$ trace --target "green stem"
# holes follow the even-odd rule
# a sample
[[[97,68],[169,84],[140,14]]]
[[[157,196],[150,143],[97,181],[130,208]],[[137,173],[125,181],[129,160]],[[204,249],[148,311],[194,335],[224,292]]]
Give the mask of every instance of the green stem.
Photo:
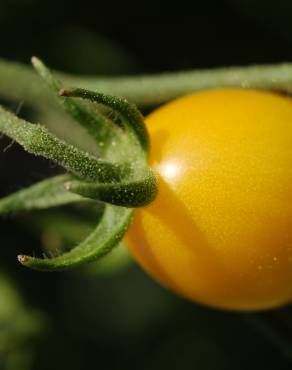
[[[39,270],[48,271],[53,271],[62,270],[97,260],[109,253],[113,248],[119,244],[127,230],[133,216],[133,210],[128,208],[114,206],[106,204],[103,215],[96,228],[86,239],[77,246],[66,253],[54,258],[37,258],[24,255],[19,255],[18,258],[19,262],[28,267]]]
[[[152,202],[157,195],[158,190],[156,177],[152,171],[148,169],[140,179],[139,177],[122,181],[116,184],[97,184],[85,182],[78,180],[69,180],[64,185],[67,190],[85,197],[120,206],[127,207],[142,207]]]
[[[63,167],[68,171],[83,179],[90,181],[110,182],[119,180],[128,173],[130,164],[123,163],[119,164],[109,162],[95,157],[86,152],[84,152],[73,146],[57,138],[40,125],[32,124],[20,119],[4,109],[0,107],[0,131],[8,136],[24,147],[26,151],[37,156],[41,156],[52,160]]]
[[[82,197],[70,192],[65,189],[64,184],[70,181],[76,180],[73,176],[65,174],[57,176],[44,180],[25,189],[20,190],[4,198],[0,198],[0,214],[34,210],[39,209],[45,209],[78,202],[84,200]]]
[[[37,106],[41,103],[52,105],[54,104],[54,98],[43,86],[39,77],[35,72],[30,66],[23,65],[19,63],[8,61],[0,59],[0,96],[9,99],[22,100],[26,103],[33,104]]]
[[[281,90],[289,90],[292,85],[292,63],[286,63],[275,65],[255,65],[244,67],[234,67],[185,71],[166,73],[154,75],[143,75],[139,76],[106,78],[91,76],[72,76],[59,73],[58,77],[66,84],[67,84],[118,96],[122,96],[135,103],[142,106],[159,104],[184,94],[204,89],[219,87],[230,87],[257,88]],[[0,59],[0,95],[4,97],[25,100],[25,102],[34,103],[50,99],[48,92],[43,89],[38,78],[29,67],[16,63],[6,61]]]
[[[78,88],[65,88],[67,89],[62,89],[59,93],[60,96],[69,97],[78,97],[89,100],[93,102],[100,103],[105,105],[120,113],[125,120],[129,129],[134,132],[134,137],[138,139],[140,145],[147,154],[149,150],[149,139],[148,132],[145,126],[143,116],[135,105],[130,103],[125,99],[110,95],[106,95],[102,93],[90,91],[90,90]]]
[[[106,94],[114,93],[119,96],[123,96],[141,106],[162,104],[164,102],[185,94],[200,90],[223,87],[259,88],[281,90],[289,90],[292,86],[292,64],[280,64],[276,65],[255,65],[244,67],[234,67],[211,69],[202,69],[158,74],[156,75],[150,75],[104,79],[94,77],[80,78],[74,78],[74,85],[100,91]]]
[[[85,128],[88,132],[96,141],[99,147],[99,150],[102,154],[110,141],[116,139],[119,133],[116,127],[112,123],[111,121],[97,111],[97,109],[94,111],[85,106],[80,104],[76,100],[69,99],[65,99],[58,95],[59,92],[63,87],[62,83],[56,79],[54,77],[51,72],[42,61],[33,56],[32,61],[33,66],[55,95],[61,105],[79,124]]]

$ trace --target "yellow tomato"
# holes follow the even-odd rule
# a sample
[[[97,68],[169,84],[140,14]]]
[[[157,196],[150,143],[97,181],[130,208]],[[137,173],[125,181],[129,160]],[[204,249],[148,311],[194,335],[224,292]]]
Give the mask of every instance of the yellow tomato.
[[[238,89],[218,89],[195,94],[178,99],[157,110],[146,119],[152,146],[151,163],[159,179],[159,194],[155,201],[146,208],[137,210],[134,221],[127,235],[127,242],[134,256],[147,271],[165,286],[194,301],[215,307],[239,310],[266,309],[284,304],[292,300],[292,99],[268,92]]]

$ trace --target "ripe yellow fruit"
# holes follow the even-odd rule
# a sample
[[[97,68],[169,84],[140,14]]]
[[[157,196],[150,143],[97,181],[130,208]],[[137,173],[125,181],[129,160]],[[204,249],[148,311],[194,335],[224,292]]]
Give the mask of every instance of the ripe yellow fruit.
[[[284,304],[292,300],[292,99],[269,92],[238,89],[219,89],[198,93],[180,98],[154,111],[146,120],[152,145],[150,163],[159,177],[159,194],[155,201],[147,207],[137,210],[134,221],[126,237],[130,249],[135,257],[148,272],[165,286],[196,302],[225,309],[246,310],[266,309]]]

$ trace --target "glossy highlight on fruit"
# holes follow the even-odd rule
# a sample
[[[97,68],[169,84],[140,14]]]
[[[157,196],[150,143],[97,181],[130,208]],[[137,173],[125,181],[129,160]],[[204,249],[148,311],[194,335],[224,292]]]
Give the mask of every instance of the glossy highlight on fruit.
[[[130,249],[137,261],[155,278],[165,286],[196,302],[219,308],[238,310],[256,310],[276,307],[292,301],[292,100],[276,93],[244,89],[218,89],[198,93],[180,98],[163,106],[149,115],[146,121],[151,141],[151,154],[150,163],[158,176],[159,184],[159,194],[155,201],[147,207],[137,210],[134,221],[126,237]]]

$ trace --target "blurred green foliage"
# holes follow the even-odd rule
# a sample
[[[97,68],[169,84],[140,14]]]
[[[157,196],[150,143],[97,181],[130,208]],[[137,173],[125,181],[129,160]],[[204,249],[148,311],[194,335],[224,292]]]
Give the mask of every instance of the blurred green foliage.
[[[7,370],[19,369],[20,370],[29,370],[31,367],[34,349],[34,342],[36,339],[45,328],[45,321],[43,316],[38,311],[26,306],[19,294],[16,287],[6,275],[2,271],[0,274],[0,368]]]

